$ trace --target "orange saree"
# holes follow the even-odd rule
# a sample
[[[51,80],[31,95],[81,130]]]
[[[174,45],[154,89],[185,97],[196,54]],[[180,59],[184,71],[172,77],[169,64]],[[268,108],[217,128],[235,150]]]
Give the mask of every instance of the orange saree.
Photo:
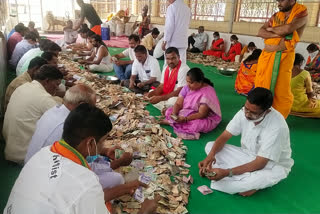
[[[237,77],[235,83],[235,90],[240,94],[248,94],[254,87],[254,83],[256,75],[257,68],[257,64],[254,64],[248,65],[244,63],[242,63],[238,72]]]

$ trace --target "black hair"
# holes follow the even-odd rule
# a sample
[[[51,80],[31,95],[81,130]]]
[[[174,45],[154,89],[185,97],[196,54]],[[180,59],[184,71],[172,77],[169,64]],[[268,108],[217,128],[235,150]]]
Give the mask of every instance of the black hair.
[[[108,49],[106,45],[103,41],[101,36],[96,34],[95,34],[91,36],[90,37],[90,38],[95,40],[95,41],[100,43],[100,44],[104,46]]]
[[[197,68],[194,68],[190,69],[187,73],[187,75],[193,83],[194,82],[205,83],[213,87],[214,87],[214,85],[209,79],[204,76],[204,74],[201,69],[196,67]]]
[[[88,30],[89,29],[87,24],[83,23],[85,24],[81,24],[80,27],[81,31],[83,29]]]
[[[307,51],[316,52],[314,51],[319,51],[319,47],[315,44],[311,43],[313,44],[308,45],[307,50]]]
[[[249,56],[244,60],[244,64],[245,63],[249,61],[258,60],[262,52],[262,50],[260,49],[255,49],[250,56]]]
[[[53,42],[47,39],[40,39],[39,42],[39,48],[42,50],[46,50],[47,49],[47,45],[51,43],[49,42]]]
[[[48,44],[46,48],[48,49],[43,51],[49,52],[53,52],[57,51],[60,52],[61,51],[61,47],[57,44],[53,42],[51,42],[49,43]]]
[[[135,42],[140,42],[140,37],[139,36],[135,34],[131,34],[128,38],[129,41],[133,39]]]
[[[152,31],[152,35],[159,35],[160,33],[161,32],[157,29],[159,28],[154,28]]]
[[[166,49],[165,54],[176,53],[179,57],[180,55],[178,49],[175,47],[170,47]]]
[[[89,137],[94,137],[97,142],[112,129],[112,124],[109,118],[103,111],[96,107],[87,103],[83,103],[70,112],[64,123],[62,138],[71,146],[75,148],[81,143],[81,141]]]
[[[26,28],[23,23],[18,23],[14,28],[16,32],[21,33],[23,33],[26,29]]]
[[[273,102],[273,96],[271,91],[265,88],[259,87],[258,87],[249,92],[247,99],[250,103],[258,106],[264,111],[265,111],[271,107]]]
[[[37,41],[38,35],[36,33],[32,32],[28,32],[24,37],[24,39],[29,40],[31,40],[35,42]]]
[[[301,65],[305,59],[304,58],[301,54],[297,53],[296,52],[295,57],[294,66],[299,65]]]
[[[145,46],[142,45],[138,45],[134,50],[135,53],[138,53],[147,54],[147,48],[146,50]]]
[[[41,57],[38,56],[38,57],[33,58],[30,62],[28,68],[28,69],[39,68],[43,65],[47,64],[47,61]]]
[[[252,47],[256,47],[255,43],[254,42],[250,42],[248,45],[248,48]]]
[[[220,37],[220,36],[219,32],[214,32],[213,35],[216,36]]]
[[[55,57],[57,57],[57,55],[55,53],[51,52],[43,52],[41,56],[41,57],[47,61],[47,62],[50,61]]]
[[[233,40],[234,40],[238,41],[238,37],[236,35],[232,35],[231,38]]]
[[[60,71],[55,65],[51,65],[45,64],[40,67],[40,71],[38,72],[37,73],[34,78],[36,80],[44,80],[48,79],[49,80],[54,80],[63,79],[63,75]]]

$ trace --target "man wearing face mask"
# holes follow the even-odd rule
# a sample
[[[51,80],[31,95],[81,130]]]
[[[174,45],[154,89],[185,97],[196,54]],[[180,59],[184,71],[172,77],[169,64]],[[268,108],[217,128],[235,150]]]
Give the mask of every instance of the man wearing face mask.
[[[89,104],[84,103],[75,108],[68,116],[65,122],[61,141],[57,141],[51,146],[44,147],[25,165],[15,183],[10,195],[4,213],[31,213],[35,214],[46,213],[51,214],[55,213],[84,214],[92,213],[97,214],[110,214],[105,204],[105,193],[97,177],[85,159],[93,154],[96,154],[97,148],[106,137],[108,133],[112,128],[112,124],[107,116],[103,111]],[[157,199],[153,200],[145,200],[139,213],[154,213],[157,207]]]
[[[291,110],[291,107],[293,103],[293,97],[290,84],[295,56],[295,48],[301,37],[307,24],[308,18],[307,8],[305,6],[298,3],[294,0],[277,0],[279,9],[280,11],[273,15],[268,22],[265,23],[258,32],[258,36],[264,39],[265,47],[259,59],[255,82],[255,86],[270,89],[274,95],[273,107],[278,111],[286,118],[287,118]]]
[[[291,158],[291,152],[289,130],[286,121],[278,111],[271,107],[273,100],[272,92],[264,88],[255,88],[248,96],[247,100],[244,106],[234,117],[229,123],[224,132],[217,138],[215,142],[209,142],[206,146],[205,150],[208,156],[204,160],[199,163],[199,172],[201,176],[205,176],[212,180],[211,188],[231,194],[238,193],[243,196],[250,196],[260,189],[271,187],[287,177],[294,162]],[[241,147],[225,144],[233,136],[237,136],[241,134]]]
[[[224,41],[220,36],[219,32],[214,32],[213,35],[213,39],[212,44],[210,50],[203,51],[203,54],[206,55],[210,55],[214,56],[218,58],[222,58],[221,57],[224,52]]]
[[[307,48],[308,54],[309,52],[309,57],[308,57],[305,69],[311,73],[311,76],[314,81],[319,81],[320,79],[320,53],[319,46],[318,46],[315,44],[310,44]]]

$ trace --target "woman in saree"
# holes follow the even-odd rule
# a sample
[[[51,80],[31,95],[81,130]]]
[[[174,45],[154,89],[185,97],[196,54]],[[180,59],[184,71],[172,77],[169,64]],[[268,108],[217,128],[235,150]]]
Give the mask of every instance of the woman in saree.
[[[309,55],[306,65],[305,69],[311,73],[312,80],[317,81],[319,81],[320,79],[320,53],[319,46],[318,46],[315,44],[310,44],[307,48]]]
[[[222,58],[221,57],[224,52],[224,41],[220,36],[219,32],[214,32],[213,37],[214,38],[212,42],[212,44],[210,50],[203,51],[203,55],[209,55],[214,56],[218,58]]]
[[[211,131],[218,126],[222,119],[219,100],[213,87],[213,83],[209,80],[205,78],[203,72],[198,68],[193,68],[188,71],[186,79],[188,84],[182,89],[176,102],[174,106],[167,109],[165,114],[166,118],[162,123],[172,126],[177,136],[181,138],[190,140],[195,139],[199,139],[201,133],[207,133]]]
[[[301,54],[296,54],[295,59],[294,66],[292,72],[291,90],[294,97],[294,101],[291,110],[291,115],[303,117],[320,118],[320,100],[315,99],[315,94],[313,93],[311,76],[309,72],[300,68],[303,66],[304,59]]]
[[[243,95],[247,95],[254,87],[254,83],[257,69],[257,66],[258,60],[263,50],[259,49],[255,49],[252,54],[243,61],[238,72],[237,77],[235,83],[235,88],[236,92]]]
[[[222,53],[222,58],[224,61],[233,62],[235,61],[236,56],[241,54],[242,49],[242,45],[241,44],[238,40],[238,37],[236,35],[232,35],[230,38],[231,44],[229,51],[223,54]]]

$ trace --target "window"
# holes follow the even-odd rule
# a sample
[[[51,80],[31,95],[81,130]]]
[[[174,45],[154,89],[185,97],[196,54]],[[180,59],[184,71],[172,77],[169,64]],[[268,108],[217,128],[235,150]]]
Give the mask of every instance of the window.
[[[278,1],[270,0],[239,0],[238,3],[236,21],[257,22],[265,22],[269,20],[273,14],[277,12],[278,11],[277,2]]]
[[[196,20],[201,20],[220,21],[224,21],[224,18],[226,6],[226,0],[192,0],[191,2],[190,0],[190,5],[192,14],[192,18]]]
[[[120,3],[120,10],[128,11],[128,15],[132,13],[132,0],[121,0]]]
[[[320,27],[320,4],[319,6],[318,17],[318,21],[317,26]]]
[[[106,19],[109,14],[111,13],[115,13],[117,12],[117,8],[116,1],[114,0],[91,0],[90,2],[97,12],[101,19]]]
[[[160,11],[159,9],[160,12],[159,13],[160,17],[165,17],[166,12],[168,5],[168,0],[160,0],[160,5],[159,3]]]
[[[151,14],[151,6],[150,8],[151,4],[150,5],[151,1],[147,0],[138,0],[138,8],[137,13],[140,14],[142,13],[142,10],[145,5],[149,6],[148,7],[148,14]]]

